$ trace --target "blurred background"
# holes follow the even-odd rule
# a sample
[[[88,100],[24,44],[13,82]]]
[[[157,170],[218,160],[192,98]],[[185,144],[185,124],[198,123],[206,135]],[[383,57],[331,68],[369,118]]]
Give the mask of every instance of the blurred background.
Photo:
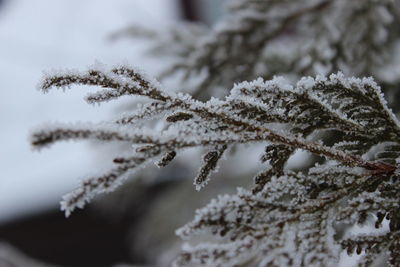
[[[124,39],[113,42],[109,40],[110,35],[130,25],[143,25],[157,29],[185,20],[196,21],[206,24],[212,24],[221,12],[219,1],[159,0],[0,0],[0,143],[0,266],[118,266],[115,264],[155,265],[159,263],[163,246],[169,246],[170,242],[164,242],[160,239],[175,238],[173,230],[192,217],[194,208],[199,207],[208,201],[199,201],[179,211],[183,214],[178,221],[157,232],[162,217],[150,213],[168,197],[172,198],[191,187],[191,179],[182,186],[185,190],[173,189],[180,180],[176,176],[194,176],[178,166],[179,172],[165,172],[164,176],[173,175],[174,179],[154,177],[157,183],[132,181],[135,185],[122,190],[130,191],[101,200],[66,220],[58,205],[61,196],[75,188],[81,177],[97,167],[103,159],[102,155],[95,156],[90,143],[63,143],[39,153],[31,150],[28,137],[32,129],[46,122],[100,121],[111,117],[120,103],[113,102],[100,107],[87,105],[83,99],[87,88],[77,87],[65,94],[56,90],[44,95],[35,89],[45,70],[70,68],[83,69],[97,60],[107,64],[127,62],[140,67],[151,74],[156,74],[163,63],[145,56],[146,43],[134,40]],[[165,216],[170,216],[168,208],[161,207],[157,209],[166,212]],[[193,192],[192,187],[184,197],[189,197]],[[107,149],[96,152],[108,154]]]

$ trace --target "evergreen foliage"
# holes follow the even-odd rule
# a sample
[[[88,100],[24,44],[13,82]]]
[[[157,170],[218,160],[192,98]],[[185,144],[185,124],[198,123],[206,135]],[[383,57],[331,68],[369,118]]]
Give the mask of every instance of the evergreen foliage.
[[[115,167],[105,174],[83,180],[79,188],[63,197],[62,208],[68,216],[74,209],[81,208],[97,194],[112,191],[132,172],[150,162],[165,167],[183,150],[196,147],[208,148],[202,159],[203,163],[194,181],[195,189],[200,190],[206,185],[224,153],[238,143],[265,145],[265,153],[259,156],[266,168],[255,176],[253,189],[239,188],[236,194],[219,196],[197,212],[193,220],[176,231],[186,242],[174,264],[178,266],[336,266],[342,250],[363,255],[359,266],[371,266],[379,257],[386,257],[389,266],[400,266],[400,218],[399,214],[400,174],[400,122],[389,107],[378,83],[389,96],[388,100],[393,108],[399,99],[399,79],[389,67],[400,65],[393,56],[399,44],[398,23],[398,2],[387,0],[274,1],[235,0],[229,2],[225,18],[212,29],[190,26],[160,33],[133,28],[120,34],[133,33],[163,42],[157,51],[175,56],[176,62],[161,75],[161,79],[183,71],[184,81],[200,73],[204,78],[197,84],[183,82],[181,86],[191,94],[167,92],[161,84],[129,65],[109,67],[98,64],[83,72],[69,71],[55,72],[45,76],[39,87],[44,93],[54,87],[65,88],[74,85],[90,85],[105,88],[86,97],[88,103],[100,103],[128,95],[146,97],[150,101],[116,120],[98,124],[51,124],[34,131],[31,141],[34,147],[41,148],[58,141],[73,139],[92,139],[123,142],[133,146],[132,153],[114,159]],[[296,171],[287,168],[287,161],[299,149],[309,151],[321,159],[311,167]],[[389,223],[389,230],[353,236],[342,230],[354,225],[372,222],[379,229],[386,219]],[[146,121],[159,121],[163,130],[157,133],[150,128]],[[220,88],[224,88],[225,96],[220,98],[211,97]],[[354,74],[361,77],[373,75],[377,82],[372,78],[353,78]],[[287,79],[273,75],[286,75]]]

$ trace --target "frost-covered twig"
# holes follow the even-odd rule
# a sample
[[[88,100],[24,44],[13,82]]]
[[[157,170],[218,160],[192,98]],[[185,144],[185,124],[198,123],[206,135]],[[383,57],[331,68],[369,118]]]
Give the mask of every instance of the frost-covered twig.
[[[100,102],[126,95],[147,97],[150,101],[142,109],[123,116],[116,120],[98,125],[51,125],[35,131],[32,136],[32,145],[39,148],[61,140],[76,139],[92,139],[123,142],[140,147],[131,150],[132,155],[114,158],[115,167],[105,174],[83,180],[79,188],[64,197],[61,208],[69,215],[76,207],[81,208],[97,194],[114,190],[133,171],[152,161],[162,167],[168,165],[184,148],[205,147],[211,149],[203,158],[204,162],[194,183],[199,190],[209,181],[209,174],[216,170],[220,159],[229,146],[242,143],[269,143],[261,160],[271,162],[271,167],[256,176],[257,187],[252,191],[241,189],[236,195],[219,197],[197,213],[195,220],[177,232],[183,237],[188,239],[202,232],[211,232],[224,243],[207,246],[201,245],[185,249],[177,264],[201,263],[226,265],[244,263],[248,260],[281,265],[282,260],[289,260],[296,266],[303,264],[332,265],[338,258],[338,248],[333,237],[335,233],[333,225],[338,222],[352,223],[365,221],[366,211],[384,214],[391,222],[391,230],[397,231],[400,226],[397,213],[398,202],[392,200],[400,193],[398,157],[400,153],[400,122],[387,106],[379,87],[371,78],[347,78],[341,73],[324,76],[302,78],[296,85],[292,85],[282,78],[277,77],[270,81],[258,80],[236,84],[225,99],[213,98],[205,102],[193,99],[190,95],[165,92],[160,84],[130,66],[125,65],[109,68],[104,66],[92,68],[85,72],[71,72],[59,73],[44,78],[41,87],[46,92],[52,87],[63,87],[75,84],[96,85],[107,89],[88,96],[89,103]],[[285,170],[284,166],[295,149],[303,149],[326,159],[324,163],[310,169],[307,174]],[[320,140],[309,140],[306,136],[323,131],[335,131],[341,133],[341,138],[331,145],[325,144]],[[158,120],[164,123],[163,130],[158,133],[134,122],[142,120]],[[397,242],[383,245],[395,252]],[[377,160],[368,156],[373,149]],[[300,239],[291,237],[289,233],[296,234]]]

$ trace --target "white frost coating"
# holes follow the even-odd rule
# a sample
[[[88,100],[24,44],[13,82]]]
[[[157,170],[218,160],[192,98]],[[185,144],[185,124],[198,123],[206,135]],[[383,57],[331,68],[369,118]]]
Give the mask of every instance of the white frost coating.
[[[68,70],[52,70],[45,72],[42,79],[38,85],[37,88],[45,93],[49,91],[51,87],[48,87],[48,81],[55,77],[71,77],[73,78],[95,80],[102,82],[106,79],[112,80],[120,86],[117,91],[124,90],[131,88],[139,88],[145,92],[147,88],[141,86],[139,81],[134,80],[129,74],[129,70],[136,74],[149,84],[149,89],[155,89],[166,94],[161,85],[157,80],[149,76],[142,70],[127,64],[120,64],[109,67],[106,65],[96,61],[96,63],[88,67],[89,70],[98,72],[98,76],[93,76],[87,71],[79,71],[72,69]],[[71,84],[66,81],[57,84],[57,87],[62,89],[69,88]],[[88,96],[96,96],[100,97],[111,90],[103,90]],[[116,73],[112,70],[128,70]],[[73,85],[76,82],[72,82]],[[118,94],[115,91],[114,94]]]
[[[120,115],[118,119],[114,120],[118,123],[123,124],[136,124],[141,121],[159,119],[164,116],[167,111],[171,112],[177,109],[170,103],[158,102],[152,102],[144,104],[139,103],[134,111],[130,112],[125,112]]]
[[[137,166],[136,168],[130,169],[122,174],[118,174],[114,180],[110,183],[105,184],[102,180],[102,175],[97,178],[91,178],[83,179],[79,187],[73,191],[63,196],[60,205],[60,210],[64,212],[66,217],[69,217],[74,210],[78,208],[82,209],[88,203],[96,196],[100,194],[113,192],[117,188],[122,185],[124,181],[131,177],[133,173],[135,173],[146,166],[150,162],[148,161]]]
[[[271,80],[265,81],[260,77],[256,79],[256,80],[248,82],[249,81],[242,82],[234,85],[234,86],[231,91],[231,94],[227,97],[227,101],[228,100],[232,99],[242,94],[240,89],[246,89],[250,91],[251,91],[257,88],[262,88],[262,90],[275,90],[292,91],[293,87],[287,80],[282,77],[275,77]]]
[[[197,265],[200,264],[209,266],[213,265],[218,266],[235,266],[244,263],[248,260],[253,256],[257,249],[257,241],[252,237],[248,236],[241,240],[235,241],[231,243],[225,244],[204,243],[194,246],[186,243],[182,246],[182,250],[186,252],[190,253],[194,256],[190,261]],[[203,258],[202,255],[214,255],[211,257]],[[172,266],[178,266],[177,264]],[[217,252],[219,253],[212,253]]]
[[[191,236],[201,234],[203,230],[200,228],[196,229],[196,225],[200,224],[205,217],[208,220],[219,220],[221,213],[219,213],[223,210],[228,213],[231,212],[235,213],[235,207],[240,205],[241,203],[244,204],[244,201],[236,195],[219,195],[217,199],[212,199],[206,207],[196,210],[195,216],[192,222],[175,231],[177,235],[184,239],[189,239]]]
[[[57,136],[57,140],[82,139],[95,139],[106,140],[108,139],[118,141],[127,141],[144,143],[159,139],[161,136],[146,128],[134,128],[108,123],[96,124],[84,123],[48,123],[33,130],[31,136],[31,143],[37,142],[48,135],[54,132],[60,132]],[[163,137],[163,142],[168,140],[172,137],[169,135],[160,135]],[[37,146],[37,148],[41,148],[43,146]],[[116,137],[114,139],[114,133]]]
[[[314,78],[310,77],[302,77],[300,81],[297,84],[297,88],[301,94],[309,90],[313,87],[314,87],[316,82],[315,82]]]
[[[59,70],[55,69],[51,69],[49,70],[43,71],[43,74],[41,79],[37,85],[36,89],[45,93],[49,92],[50,88],[44,88],[45,83],[47,79],[49,79],[53,77],[68,75],[69,76],[76,76],[82,73],[79,70],[75,69],[65,69]],[[68,85],[64,85],[66,86],[61,86],[57,88],[64,90],[62,91],[65,91],[65,89],[69,89],[71,87]]]

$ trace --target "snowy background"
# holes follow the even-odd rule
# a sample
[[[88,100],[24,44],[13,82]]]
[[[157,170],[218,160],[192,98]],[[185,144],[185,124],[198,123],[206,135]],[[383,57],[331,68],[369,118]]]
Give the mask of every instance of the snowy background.
[[[54,91],[44,95],[35,89],[45,69],[84,68],[97,60],[109,64],[128,60],[131,64],[139,66],[151,73],[153,68],[140,56],[144,44],[136,44],[132,41],[122,41],[111,43],[107,40],[110,34],[131,24],[137,24],[157,27],[176,20],[178,8],[173,0],[40,0],[7,0],[0,5],[0,121],[1,125],[0,138],[1,142],[0,157],[1,172],[0,177],[0,223],[13,218],[57,206],[61,196],[76,187],[79,178],[92,166],[96,165],[87,143],[58,144],[51,149],[45,149],[39,153],[31,150],[28,138],[31,129],[49,121],[99,121],[107,118],[112,113],[115,103],[106,104],[101,107],[87,105],[82,99],[86,92],[81,86],[65,93]]]

